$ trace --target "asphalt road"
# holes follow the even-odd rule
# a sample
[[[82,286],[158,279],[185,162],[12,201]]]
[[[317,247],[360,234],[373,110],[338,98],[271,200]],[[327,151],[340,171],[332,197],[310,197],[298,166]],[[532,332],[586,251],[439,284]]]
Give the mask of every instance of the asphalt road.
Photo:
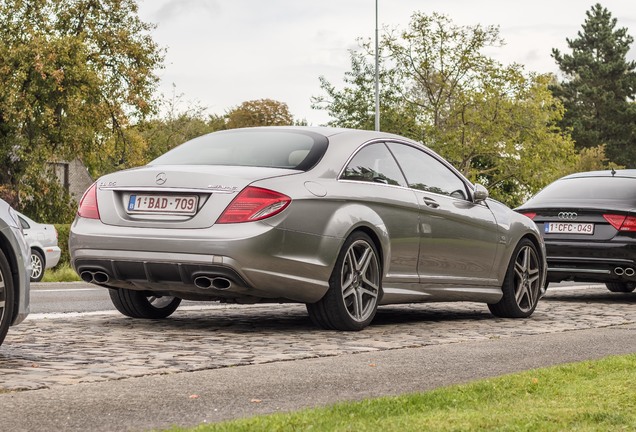
[[[267,413],[296,410],[301,408],[328,405],[336,402],[430,390],[437,387],[562,363],[601,358],[608,355],[635,352],[634,334],[636,326],[631,326],[575,331],[544,335],[386,351],[210,370],[188,373],[163,375],[62,387],[0,395],[0,422],[3,431],[140,431],[177,425],[184,426]]]
[[[81,312],[115,311],[106,289],[82,282],[72,282],[70,283],[31,283],[31,314],[41,314]],[[196,306],[203,304],[217,304],[214,302],[191,302],[185,301],[181,304],[185,307]],[[568,287],[575,286],[580,284],[567,283],[551,284],[551,288]]]
[[[6,345],[0,349],[0,389],[3,371],[10,376],[16,364],[20,373],[49,384],[44,388],[0,394],[0,431],[141,431],[178,425],[185,426],[259,414],[326,405],[341,401],[430,390],[441,386],[562,363],[599,358],[615,354],[636,353],[636,315],[633,308],[636,294],[615,295],[598,288],[557,292],[543,300],[533,320],[495,320],[481,306],[429,305],[388,309],[381,314],[377,324],[360,333],[346,334],[313,330],[301,308],[270,307],[186,312],[183,316],[161,323],[124,319],[111,312],[94,312],[74,318],[55,318],[56,312],[81,307],[99,309],[108,295],[73,285],[77,292],[67,292],[65,286],[34,288],[34,312],[27,322],[11,329]],[[70,375],[51,382],[47,374],[70,374],[72,369],[97,382],[75,382]],[[140,376],[129,378],[120,374],[141,367]],[[224,367],[224,356],[237,356],[231,367]],[[195,359],[203,365],[197,370],[188,369]]]
[[[84,312],[90,312],[110,310],[114,310],[108,294],[108,290],[81,282],[76,282],[72,283],[31,283],[31,297],[30,314],[55,313]]]
[[[31,283],[31,295],[30,314],[39,314],[80,313],[86,312],[116,311],[110,299],[107,289],[82,282],[71,282],[69,283]],[[185,301],[181,303],[184,307],[197,306],[203,304],[217,304],[214,302],[191,302]]]

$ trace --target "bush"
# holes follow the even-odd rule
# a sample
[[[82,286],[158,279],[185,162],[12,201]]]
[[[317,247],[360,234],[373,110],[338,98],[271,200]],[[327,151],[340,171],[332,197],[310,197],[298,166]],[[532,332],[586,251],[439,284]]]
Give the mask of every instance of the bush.
[[[70,265],[70,258],[68,244],[70,229],[70,224],[54,224],[55,227],[58,233],[58,245],[61,250],[61,255],[60,260],[58,266]]]

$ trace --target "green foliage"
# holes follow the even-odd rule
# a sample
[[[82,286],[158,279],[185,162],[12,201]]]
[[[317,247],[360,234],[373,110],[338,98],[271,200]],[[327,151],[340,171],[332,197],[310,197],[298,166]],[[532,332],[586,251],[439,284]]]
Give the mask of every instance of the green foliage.
[[[594,147],[582,148],[579,152],[576,164],[573,168],[573,173],[580,172],[612,169],[610,168],[619,169],[623,169],[625,166],[618,165],[609,161],[605,153],[606,144],[604,144]]]
[[[563,101],[566,111],[565,115],[561,123],[563,127],[571,129],[573,138],[578,148],[588,148],[606,144],[606,154],[611,161],[631,167],[636,166],[636,106],[633,101],[636,94],[636,62],[626,60],[631,45],[634,40],[627,32],[627,28],[616,28],[617,21],[606,8],[597,3],[587,12],[585,21],[575,39],[566,39],[571,54],[563,54],[557,49],[552,49],[552,55],[565,77],[563,81],[552,87],[554,94]]]
[[[82,280],[77,273],[71,268],[69,264],[62,264],[64,265],[59,265],[52,269],[47,269],[44,274],[42,282],[77,282]]]
[[[312,108],[326,110],[333,119],[328,124],[329,126],[371,130],[375,128],[375,62],[370,41],[358,40],[361,49],[350,51],[351,70],[346,72],[344,78],[345,87],[341,90],[336,89],[325,77],[319,77],[321,89],[327,94],[312,97]],[[406,103],[401,97],[395,84],[395,69],[387,65],[385,51],[382,46],[379,57],[380,107],[380,120],[381,130],[402,135],[417,140],[421,140],[423,136],[422,127],[416,122],[416,112],[413,105]]]
[[[142,138],[146,146],[144,163],[148,162],[180,144],[199,136],[216,131],[226,129],[225,118],[221,116],[205,114],[205,108],[195,104],[190,104],[184,109],[178,109],[182,96],[173,94],[170,99],[163,97],[160,102],[160,111],[166,113],[161,117],[157,116],[140,122],[135,126],[136,133]]]
[[[407,29],[391,33],[381,41],[379,76],[381,87],[381,129],[422,141],[450,161],[472,181],[482,183],[488,187],[492,196],[512,206],[516,206],[553,180],[568,172],[576,161],[573,141],[557,125],[564,113],[563,106],[548,89],[552,76],[527,73],[518,65],[504,66],[482,53],[487,48],[499,46],[502,42],[497,27],[456,26],[444,15],[415,13]],[[327,110],[334,119],[330,125],[366,129],[373,129],[374,81],[373,56],[368,42],[362,42],[360,50],[351,53],[351,70],[344,75],[345,87],[340,91],[321,77],[321,88],[327,95],[312,98],[314,108]]]
[[[286,103],[281,102],[270,99],[258,99],[244,102],[238,106],[229,110],[226,115],[226,126],[228,129],[259,126],[281,126],[292,125],[294,121]]]
[[[169,100],[164,98],[161,102],[163,106],[161,111],[165,113],[164,117],[156,117],[138,122],[135,126],[125,132],[137,137],[138,144],[130,148],[138,150],[134,157],[128,157],[128,162],[133,166],[145,164],[176,146],[196,137],[209,133],[236,127],[243,127],[283,125],[307,125],[305,120],[294,120],[285,103],[269,99],[247,101],[232,109],[222,116],[205,114],[206,109],[196,104],[191,104],[181,111],[177,106],[182,95],[174,96]],[[114,163],[101,164],[101,173],[109,172],[115,169]]]
[[[140,119],[151,112],[151,96],[158,82],[154,71],[162,65],[162,53],[150,37],[152,26],[139,20],[135,0],[0,0],[0,80],[3,84],[0,88],[0,164],[8,168],[0,173],[0,185],[14,194],[16,207],[23,209],[29,204],[40,210],[45,204],[44,198],[62,202],[65,198],[61,191],[49,189],[46,194],[36,195],[43,183],[52,184],[55,179],[46,167],[47,162],[85,158],[91,168],[89,155],[101,153],[106,143],[116,142],[115,148],[125,147],[130,136],[123,132],[132,119]],[[124,160],[126,155],[123,151],[119,156]]]
[[[440,389],[425,393],[394,397],[387,397],[350,403],[341,403],[330,407],[269,415],[214,424],[204,424],[191,429],[174,428],[170,431],[294,431],[298,430],[329,431],[572,431],[634,430],[636,426],[636,387],[632,384],[636,378],[636,355],[627,355],[607,358],[599,361],[578,363],[537,370]]]
[[[70,265],[70,258],[68,244],[71,224],[54,224],[58,234],[58,245],[61,250],[61,256],[58,266]]]

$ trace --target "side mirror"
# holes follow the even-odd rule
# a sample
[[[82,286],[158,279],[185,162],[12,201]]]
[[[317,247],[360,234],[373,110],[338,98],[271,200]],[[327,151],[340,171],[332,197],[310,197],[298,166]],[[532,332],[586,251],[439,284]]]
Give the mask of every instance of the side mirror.
[[[477,203],[484,201],[488,198],[489,194],[487,189],[483,186],[480,184],[476,184],[474,185],[473,194],[473,200],[476,204]]]

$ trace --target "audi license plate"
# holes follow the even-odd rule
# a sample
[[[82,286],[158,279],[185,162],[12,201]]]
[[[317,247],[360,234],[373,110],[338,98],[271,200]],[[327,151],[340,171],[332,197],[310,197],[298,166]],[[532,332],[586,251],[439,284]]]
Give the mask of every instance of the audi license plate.
[[[545,233],[556,233],[577,234],[592,235],[594,232],[594,223],[578,223],[556,222],[551,222],[549,223],[545,223]]]
[[[152,213],[177,214],[194,215],[198,207],[198,196],[194,195],[154,195],[132,194],[129,199],[127,210],[130,213]]]

